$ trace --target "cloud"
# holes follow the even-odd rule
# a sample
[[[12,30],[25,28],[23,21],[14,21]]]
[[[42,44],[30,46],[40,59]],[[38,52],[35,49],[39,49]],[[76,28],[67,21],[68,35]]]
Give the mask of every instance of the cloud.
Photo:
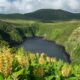
[[[35,10],[44,8],[57,9],[62,9],[73,12],[80,12],[80,0],[0,0],[0,13],[26,13],[31,12]]]
[[[76,9],[80,8],[79,4],[80,6],[80,4],[78,0],[68,0],[68,3],[70,4],[68,4],[72,9]]]

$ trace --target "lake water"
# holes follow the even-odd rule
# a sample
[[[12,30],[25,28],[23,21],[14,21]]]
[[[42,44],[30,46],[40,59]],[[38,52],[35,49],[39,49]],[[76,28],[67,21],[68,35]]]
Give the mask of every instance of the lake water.
[[[68,62],[68,56],[66,55],[66,51],[62,48],[64,47],[60,47],[62,46],[56,44],[55,42],[51,42],[43,39],[41,38],[27,38],[23,43],[21,46],[22,46],[25,50],[30,51],[34,53],[38,53],[36,52],[40,53],[44,53],[51,57],[55,57],[59,60],[60,59],[64,61]]]

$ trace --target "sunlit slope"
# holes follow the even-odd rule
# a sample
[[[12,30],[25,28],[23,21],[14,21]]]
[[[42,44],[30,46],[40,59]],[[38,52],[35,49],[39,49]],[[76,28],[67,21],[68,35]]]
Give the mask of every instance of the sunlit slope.
[[[65,45],[65,43],[68,39],[69,37],[76,28],[80,26],[80,22],[78,21],[69,21],[67,22],[60,22],[56,23],[58,22],[54,23],[40,23],[38,27],[39,29],[38,30],[40,31],[37,31],[37,35],[40,36],[42,36],[47,39],[56,41],[57,43]]]
[[[70,53],[72,61],[76,63],[76,62],[80,63],[80,27],[79,27],[73,31],[68,40],[66,43],[66,50]]]

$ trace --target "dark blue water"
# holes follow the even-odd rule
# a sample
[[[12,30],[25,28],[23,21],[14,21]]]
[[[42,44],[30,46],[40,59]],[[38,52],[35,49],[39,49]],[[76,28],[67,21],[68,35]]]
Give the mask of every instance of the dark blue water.
[[[59,60],[60,59],[64,61],[68,61],[68,58],[66,54],[64,49],[60,46],[55,43],[56,42],[51,42],[43,39],[41,38],[30,38],[26,39],[26,41],[22,44],[22,48],[23,46],[26,51],[30,51],[35,53],[39,52],[37,53],[44,53],[48,55],[48,56],[55,57]]]

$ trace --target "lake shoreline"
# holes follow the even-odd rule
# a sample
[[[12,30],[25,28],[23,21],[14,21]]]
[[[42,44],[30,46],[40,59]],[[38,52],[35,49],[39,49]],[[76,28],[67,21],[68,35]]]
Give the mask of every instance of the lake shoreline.
[[[67,61],[70,65],[71,61],[69,53],[66,52],[68,51],[66,51],[64,46],[57,44],[56,41],[49,40],[43,37],[37,36],[34,37],[28,37],[23,40],[20,44],[24,43],[27,39],[32,39],[37,38],[48,41],[49,42],[55,43],[56,45],[62,48],[65,53],[65,54],[63,55],[67,57]]]

